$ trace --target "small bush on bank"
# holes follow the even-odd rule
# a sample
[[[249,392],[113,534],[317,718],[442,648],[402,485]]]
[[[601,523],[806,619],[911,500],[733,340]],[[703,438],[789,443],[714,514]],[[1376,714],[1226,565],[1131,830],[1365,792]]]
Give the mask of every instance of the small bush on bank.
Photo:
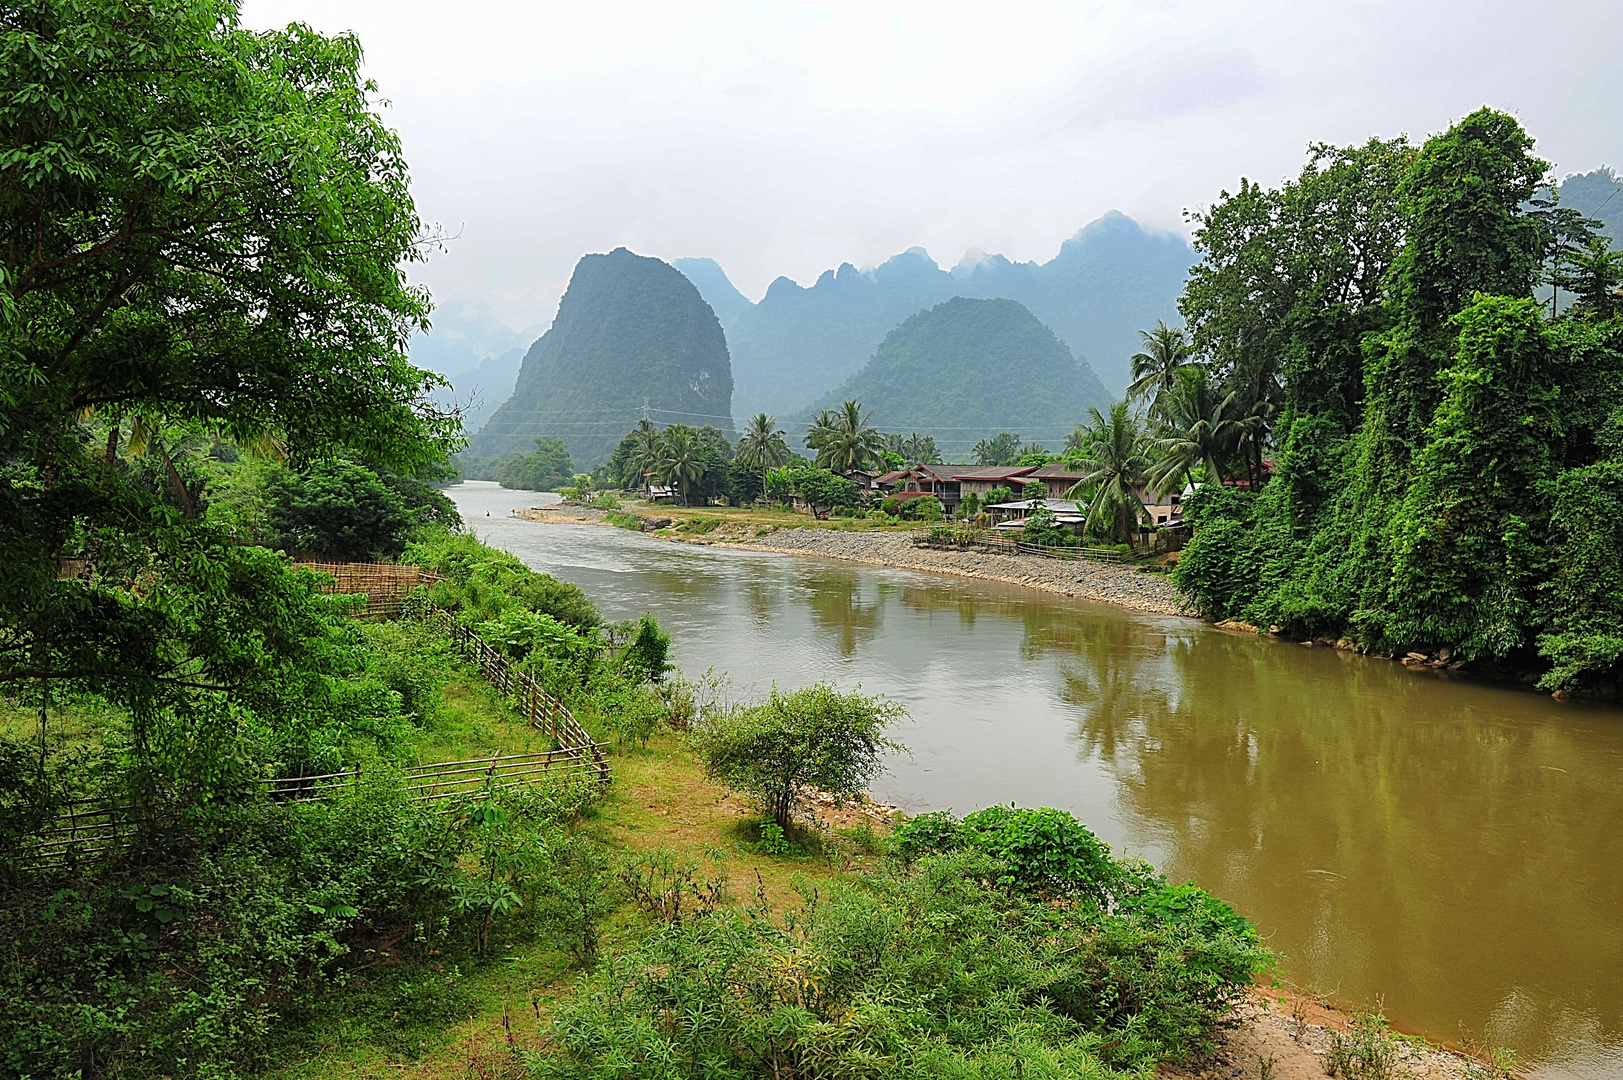
[[[692,744],[712,777],[755,801],[786,833],[791,827],[790,813],[797,797],[810,789],[851,797],[861,792],[879,774],[883,753],[906,749],[884,737],[887,727],[906,713],[899,704],[857,694],[841,694],[829,684],[816,684],[787,694],[774,688],[766,701],[752,706],[714,714],[693,731]]]

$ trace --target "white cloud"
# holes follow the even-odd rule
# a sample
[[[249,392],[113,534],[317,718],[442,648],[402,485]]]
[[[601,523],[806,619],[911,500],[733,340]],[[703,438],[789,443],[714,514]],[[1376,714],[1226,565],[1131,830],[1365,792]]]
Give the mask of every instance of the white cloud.
[[[1114,207],[1158,228],[1181,228],[1181,209],[1204,204],[1243,174],[1272,184],[1297,169],[1308,141],[1358,142],[1372,134],[1425,136],[1484,103],[1515,111],[1562,171],[1623,163],[1623,126],[1615,122],[1623,59],[1613,45],[1623,24],[1614,4],[1583,0],[1542,18],[1509,3],[1177,2],[784,4],[756,2],[540,4],[398,0],[249,0],[243,19],[257,28],[304,20],[323,32],[356,31],[408,152],[420,212],[461,236],[418,274],[434,289],[477,289],[513,327],[548,321],[578,256],[623,244],[648,255],[714,257],[746,294],[757,298],[779,273],[806,282],[845,259],[866,266],[917,243],[949,266],[971,246],[1021,259],[1047,259],[1076,228]]]

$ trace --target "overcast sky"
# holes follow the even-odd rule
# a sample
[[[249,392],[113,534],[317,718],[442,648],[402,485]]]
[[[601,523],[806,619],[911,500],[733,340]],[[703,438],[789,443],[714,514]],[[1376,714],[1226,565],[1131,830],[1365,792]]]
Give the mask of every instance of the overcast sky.
[[[752,300],[779,274],[807,283],[844,260],[865,267],[916,244],[949,267],[972,247],[1045,261],[1082,225],[1113,208],[1157,228],[1185,231],[1182,209],[1203,205],[1243,175],[1273,184],[1299,169],[1306,143],[1434,133],[1484,103],[1516,113],[1561,174],[1623,163],[1623,5],[1614,0],[1546,4],[1227,0],[1149,2],[838,4],[320,0],[247,0],[245,24],[263,28],[303,20],[322,32],[354,31],[407,152],[419,213],[460,236],[415,275],[446,299],[481,292],[514,329],[549,322],[576,259],[621,245],[662,258],[712,256]]]

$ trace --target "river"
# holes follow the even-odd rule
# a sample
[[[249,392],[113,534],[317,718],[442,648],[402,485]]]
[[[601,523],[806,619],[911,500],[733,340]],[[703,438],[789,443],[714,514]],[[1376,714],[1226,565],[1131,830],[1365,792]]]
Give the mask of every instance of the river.
[[[602,526],[541,525],[507,516],[543,497],[472,482],[449,489],[471,528],[536,569],[581,585],[612,620],[652,612],[673,637],[673,659],[690,677],[709,668],[729,673],[737,698],[823,680],[900,700],[913,718],[896,733],[912,754],[894,759],[873,793],[912,811],[949,808],[961,813],[999,801],[1070,809],[1119,852],[1145,857],[1174,880],[1195,880],[1252,918],[1277,952],[1288,981],[1353,1006],[1377,1003],[1398,1028],[1458,1044],[1464,1035],[1512,1049],[1552,1078],[1623,1077],[1623,711],[1368,658],[1217,629],[1194,620],[1153,616],[1012,586],[811,558],[680,545]]]

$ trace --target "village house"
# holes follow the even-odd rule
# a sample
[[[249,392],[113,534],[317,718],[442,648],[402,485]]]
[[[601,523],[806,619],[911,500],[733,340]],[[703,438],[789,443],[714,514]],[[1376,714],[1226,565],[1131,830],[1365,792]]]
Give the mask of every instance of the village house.
[[[1035,471],[1034,466],[981,466],[958,464],[916,465],[886,474],[876,479],[877,486],[887,494],[902,499],[934,495],[941,502],[944,512],[950,516],[956,515],[965,495],[974,494],[981,498],[997,487],[1021,489],[1027,475]]]
[[[1061,461],[1042,466],[1023,478],[1025,482],[1042,482],[1048,487],[1049,497],[1055,499],[1064,499],[1073,488],[1087,477],[1088,472],[1078,465]]]

